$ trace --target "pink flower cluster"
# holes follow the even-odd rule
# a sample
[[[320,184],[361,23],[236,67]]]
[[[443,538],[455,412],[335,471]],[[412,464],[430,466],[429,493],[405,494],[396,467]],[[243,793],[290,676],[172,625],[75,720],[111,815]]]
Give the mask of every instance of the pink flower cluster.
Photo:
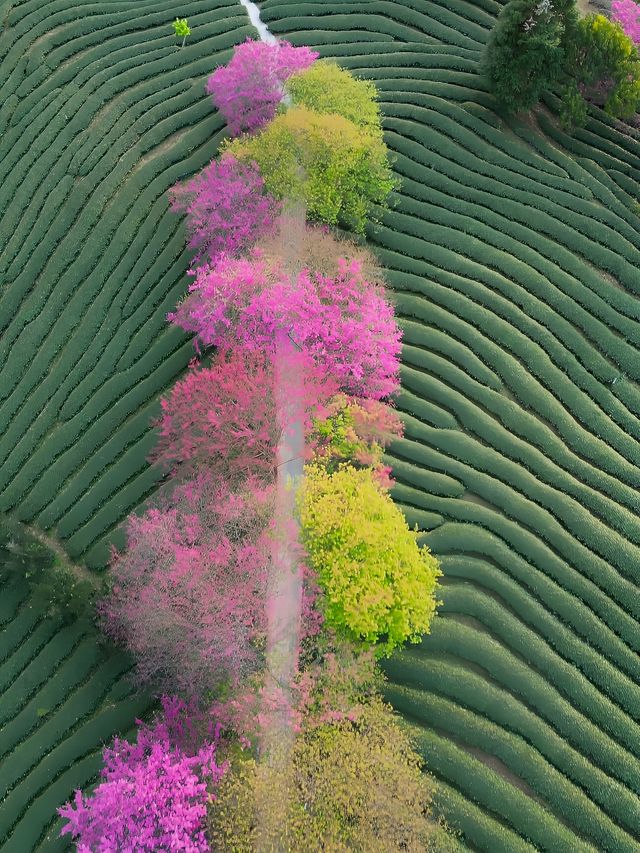
[[[252,132],[263,126],[275,116],[278,104],[282,101],[285,82],[293,73],[307,69],[320,54],[307,47],[293,47],[287,40],[272,44],[248,39],[244,43],[234,48],[233,57],[227,65],[219,67],[207,81],[206,92],[212,96],[213,105],[222,113],[233,137],[244,131]]]
[[[612,0],[611,7],[612,19],[620,24],[627,36],[629,36],[636,45],[640,45],[640,6],[633,0]]]
[[[264,190],[264,182],[256,164],[241,162],[228,154],[210,163],[199,175],[183,186],[176,185],[168,192],[172,210],[177,213],[186,213],[186,227],[189,247],[197,250],[192,263],[196,264],[205,261],[214,262],[221,253],[236,255],[250,247],[254,242],[270,233],[281,208],[280,203]]]
[[[237,345],[272,353],[276,329],[284,329],[299,348],[310,355],[314,362],[336,378],[345,393],[378,399],[392,395],[399,386],[399,363],[401,332],[395,321],[393,309],[379,288],[364,279],[358,262],[340,261],[338,274],[333,278],[304,269],[296,278],[267,264],[255,251],[250,259],[221,258],[215,266],[205,266],[198,269],[188,296],[169,317],[172,322],[196,334],[203,345],[229,347]]]
[[[206,853],[210,849],[205,833],[205,824],[208,800],[226,770],[226,764],[216,765],[216,739],[203,743],[194,754],[188,754],[175,739],[175,725],[166,716],[151,727],[140,723],[136,744],[117,738],[111,747],[103,749],[104,767],[101,774],[103,779],[92,795],[85,796],[78,790],[73,801],[58,809],[59,815],[68,821],[60,834],[70,834],[76,842],[78,853],[113,853],[118,850],[134,853],[154,853],[161,850],[170,853]],[[187,707],[182,703],[166,699],[162,702],[168,715],[180,713]]]

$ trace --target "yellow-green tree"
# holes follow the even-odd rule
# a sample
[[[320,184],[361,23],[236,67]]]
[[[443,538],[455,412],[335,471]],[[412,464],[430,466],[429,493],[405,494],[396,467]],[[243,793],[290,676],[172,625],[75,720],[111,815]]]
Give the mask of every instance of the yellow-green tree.
[[[209,836],[213,848],[238,853],[253,853],[256,849],[271,850],[286,849],[294,853],[388,853],[395,851],[418,853],[456,850],[452,838],[430,813],[433,780],[422,771],[422,762],[390,707],[374,698],[353,721],[347,718],[305,730],[297,738],[289,771],[275,770],[250,760],[240,760],[221,782],[210,810]],[[280,830],[278,839],[265,838],[261,831],[259,816],[267,808],[275,813]]]
[[[346,463],[331,473],[322,464],[312,463],[305,468],[306,475],[299,500],[303,540],[311,566],[316,572],[326,598],[324,608],[328,624],[345,633],[348,638],[379,644],[378,653],[385,654],[406,641],[418,641],[423,634],[427,633],[436,608],[435,589],[440,572],[438,562],[426,546],[417,547],[417,533],[409,529],[401,510],[394,504],[388,492],[379,486],[371,468],[357,470]]]
[[[308,68],[291,76],[285,86],[285,91],[289,94],[294,105],[300,105],[321,114],[337,114],[372,132],[382,133],[380,110],[377,101],[377,90],[373,82],[357,78],[332,60],[319,60]]]

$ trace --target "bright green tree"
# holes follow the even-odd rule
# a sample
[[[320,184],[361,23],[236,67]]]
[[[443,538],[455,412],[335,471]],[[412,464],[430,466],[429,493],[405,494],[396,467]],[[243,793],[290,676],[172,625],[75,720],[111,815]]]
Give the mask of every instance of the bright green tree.
[[[185,42],[187,36],[191,34],[187,19],[181,19],[177,18],[173,23],[174,32],[176,36],[183,36],[183,41],[181,47],[184,47]]]
[[[304,106],[318,113],[339,115],[372,132],[382,133],[380,110],[377,101],[377,90],[373,82],[357,78],[332,60],[320,60],[304,70],[291,76],[285,86],[285,90],[291,97],[293,104]]]
[[[321,463],[313,463],[305,467],[306,476],[300,493],[300,511],[303,540],[311,567],[315,570],[326,598],[324,606],[326,622],[351,639],[380,644],[377,648],[378,654],[387,654],[406,641],[417,642],[428,630],[436,608],[435,589],[440,570],[438,562],[426,546],[417,547],[417,533],[409,529],[403,514],[386,491],[377,484],[374,472],[367,468],[357,470],[346,463],[331,473]]]

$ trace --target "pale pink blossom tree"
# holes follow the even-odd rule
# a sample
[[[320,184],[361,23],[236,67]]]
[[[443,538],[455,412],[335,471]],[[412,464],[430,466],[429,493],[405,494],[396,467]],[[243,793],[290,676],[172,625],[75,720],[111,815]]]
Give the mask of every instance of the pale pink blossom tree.
[[[130,516],[127,523],[127,548],[121,553],[114,552],[111,567],[112,588],[98,608],[105,633],[129,649],[136,661],[138,682],[200,698],[221,691],[233,691],[252,673],[262,668],[267,616],[266,593],[272,547],[274,485],[251,476],[232,490],[226,481],[203,469],[192,479],[178,484],[158,508],[149,509],[142,517]],[[313,612],[317,590],[309,570],[303,594],[308,613]],[[315,617],[307,621],[307,633],[319,630]]]

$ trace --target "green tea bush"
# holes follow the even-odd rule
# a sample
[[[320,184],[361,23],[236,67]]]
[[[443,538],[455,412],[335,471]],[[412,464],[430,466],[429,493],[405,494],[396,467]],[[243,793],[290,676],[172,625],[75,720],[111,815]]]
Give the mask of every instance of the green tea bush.
[[[280,199],[305,200],[309,220],[363,233],[367,221],[377,221],[374,205],[383,206],[396,183],[389,165],[386,146],[378,133],[367,130],[336,114],[321,115],[300,105],[278,116],[261,132],[252,136],[243,136],[228,142],[224,148],[240,160],[254,161],[258,164],[268,192]]]
[[[299,496],[303,540],[311,565],[326,596],[325,617],[328,624],[345,633],[349,639],[374,643],[381,642],[378,653],[385,654],[406,641],[418,641],[429,629],[436,605],[435,597],[436,579],[441,574],[438,563],[426,546],[419,548],[416,542],[417,534],[409,529],[401,509],[395,505],[389,494],[376,483],[375,472],[367,468],[357,470],[349,465],[341,465],[332,474],[318,462],[305,467],[306,477]]]

